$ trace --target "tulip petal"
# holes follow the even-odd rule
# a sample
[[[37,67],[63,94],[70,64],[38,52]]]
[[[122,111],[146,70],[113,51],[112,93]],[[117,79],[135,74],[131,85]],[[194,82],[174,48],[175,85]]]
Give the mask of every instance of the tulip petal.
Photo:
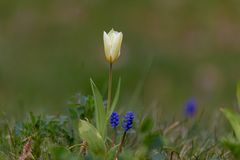
[[[116,31],[112,28],[109,32],[108,34],[109,36],[115,33]]]
[[[117,33],[119,32],[115,33],[114,38],[113,36],[112,46],[112,50],[111,51],[114,55],[114,59],[117,59],[120,55],[120,50],[123,36],[121,32]]]
[[[104,45],[105,55],[108,61],[110,60],[110,59],[111,54],[110,56],[111,52],[110,54],[111,46],[111,40],[107,33],[104,31],[103,35]]]
[[[122,32],[120,32],[119,35],[119,42],[117,47],[118,53],[117,59],[119,57],[121,52],[120,53],[121,47],[123,36]]]

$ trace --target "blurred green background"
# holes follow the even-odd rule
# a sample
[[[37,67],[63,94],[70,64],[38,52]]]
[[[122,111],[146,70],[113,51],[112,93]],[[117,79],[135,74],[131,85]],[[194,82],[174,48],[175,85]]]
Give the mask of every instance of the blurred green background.
[[[102,36],[104,30],[108,31],[113,28],[118,31],[122,31],[124,35],[122,50],[120,59],[114,66],[114,81],[116,86],[118,77],[122,76],[122,88],[119,108],[127,107],[131,109],[149,111],[154,108],[161,112],[181,115],[183,106],[189,97],[195,97],[199,107],[210,112],[219,107],[236,105],[235,90],[237,82],[240,78],[240,0],[180,0],[77,0],[0,0],[0,111],[13,116],[21,116],[29,110],[39,113],[59,113],[66,110],[66,102],[74,94],[80,92],[86,95],[91,94],[89,80],[91,76],[102,91],[106,96],[108,67],[104,57]]]

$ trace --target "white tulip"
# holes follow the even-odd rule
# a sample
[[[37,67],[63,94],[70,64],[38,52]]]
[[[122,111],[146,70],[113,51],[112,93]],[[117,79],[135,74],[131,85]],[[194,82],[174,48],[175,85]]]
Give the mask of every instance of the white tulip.
[[[120,32],[114,31],[113,29],[107,34],[104,30],[103,36],[104,46],[105,54],[107,61],[110,61],[108,62],[112,63],[116,60],[117,60],[120,55],[120,50],[122,42],[123,36],[122,32]]]

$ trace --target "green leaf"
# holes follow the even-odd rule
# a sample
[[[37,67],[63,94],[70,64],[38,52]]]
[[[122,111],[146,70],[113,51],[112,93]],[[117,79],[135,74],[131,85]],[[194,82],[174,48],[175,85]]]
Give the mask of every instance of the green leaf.
[[[60,146],[55,146],[51,148],[50,152],[53,158],[53,159],[60,160],[67,160],[65,159],[72,160],[79,160],[79,157],[76,155],[72,153],[64,147]]]
[[[0,160],[8,160],[8,159],[7,155],[0,151]]]
[[[237,99],[239,107],[240,107],[240,82],[238,82],[237,87]]]
[[[239,114],[232,111],[228,109],[224,109],[222,108],[221,110],[230,123],[235,133],[237,139],[240,143],[240,116]]]
[[[152,130],[154,124],[153,119],[149,116],[147,117],[145,117],[141,123],[140,126],[140,130],[142,133],[146,133]]]
[[[110,117],[112,112],[114,111],[119,99],[121,84],[121,78],[119,78],[117,89],[115,95],[110,109],[108,113],[107,120],[108,122],[109,117]]]
[[[95,107],[96,124],[96,127],[98,131],[99,131],[101,136],[105,139],[106,137],[106,129],[107,123],[106,119],[107,119],[106,115],[106,111],[104,107],[103,100],[102,96],[99,91],[92,79],[90,79],[91,86],[94,97]]]
[[[230,136],[226,137],[225,137],[221,139],[221,143],[230,150],[236,159],[240,159],[240,143],[237,141],[236,140],[234,137]]]
[[[106,148],[104,141],[102,137],[96,128],[88,122],[83,120],[80,120],[79,125],[79,129],[80,137],[84,140],[86,140],[90,151],[96,155],[99,156],[105,156]]]
[[[116,145],[114,146],[108,151],[107,156],[107,160],[113,160],[115,156],[119,146],[120,145]]]
[[[118,160],[137,160],[137,159],[134,154],[133,151],[128,150],[124,150],[124,152],[121,152],[119,156]]]

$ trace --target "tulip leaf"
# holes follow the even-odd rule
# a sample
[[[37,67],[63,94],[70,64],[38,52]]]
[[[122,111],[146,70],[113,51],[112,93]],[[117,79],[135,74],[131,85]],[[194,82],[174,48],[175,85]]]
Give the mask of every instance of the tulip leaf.
[[[91,152],[97,156],[99,156],[104,157],[105,155],[106,149],[106,145],[105,147],[104,141],[102,137],[98,131],[93,125],[88,122],[84,120],[80,120],[79,125],[79,130],[80,136],[83,140],[87,141],[88,147]]]
[[[240,143],[240,116],[239,114],[232,111],[228,109],[224,109],[222,108],[221,110],[225,116],[228,120],[232,127],[235,133],[237,139]]]
[[[96,123],[96,127],[98,131],[99,131],[101,136],[105,139],[106,135],[106,127],[107,123],[106,118],[106,113],[105,108],[103,103],[103,99],[102,96],[97,87],[93,81],[94,80],[90,79],[91,86],[94,98],[95,106],[95,111]]]
[[[237,85],[237,97],[238,105],[240,108],[240,80]]]
[[[115,95],[110,109],[108,113],[107,120],[108,120],[112,112],[114,111],[119,99],[121,84],[121,78],[119,78],[117,89]]]

